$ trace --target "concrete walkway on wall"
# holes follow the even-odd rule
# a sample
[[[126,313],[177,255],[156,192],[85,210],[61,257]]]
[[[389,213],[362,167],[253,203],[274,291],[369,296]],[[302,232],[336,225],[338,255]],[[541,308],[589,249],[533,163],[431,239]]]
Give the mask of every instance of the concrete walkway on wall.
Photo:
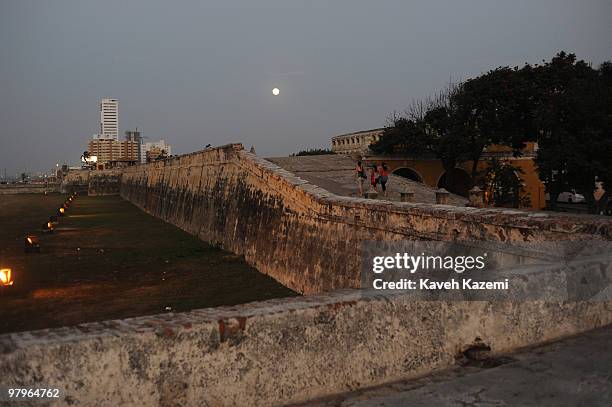
[[[451,406],[552,406],[556,407],[571,406],[612,406],[612,325],[604,328],[551,344],[535,348],[500,359],[501,365],[491,368],[473,366],[458,368],[418,379],[337,396],[301,405],[313,407]]]
[[[357,197],[359,192],[355,177],[355,162],[349,157],[341,155],[319,155],[317,156],[274,157],[266,159],[301,178],[330,192],[343,196]],[[390,175],[388,183],[388,197],[383,197],[379,186],[379,198],[394,201],[400,201],[400,192],[414,191],[415,202],[424,203],[435,203],[435,189],[423,184],[395,175]],[[461,196],[450,194],[450,205],[463,206],[469,201]],[[365,186],[366,190],[370,188],[369,169],[367,171],[368,178]]]

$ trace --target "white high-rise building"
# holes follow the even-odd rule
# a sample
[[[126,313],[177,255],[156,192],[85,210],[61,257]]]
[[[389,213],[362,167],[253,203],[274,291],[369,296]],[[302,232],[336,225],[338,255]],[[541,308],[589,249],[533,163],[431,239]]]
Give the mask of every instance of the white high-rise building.
[[[119,123],[118,102],[116,99],[102,98],[100,105],[100,124],[101,128],[99,138],[112,139],[119,140]]]

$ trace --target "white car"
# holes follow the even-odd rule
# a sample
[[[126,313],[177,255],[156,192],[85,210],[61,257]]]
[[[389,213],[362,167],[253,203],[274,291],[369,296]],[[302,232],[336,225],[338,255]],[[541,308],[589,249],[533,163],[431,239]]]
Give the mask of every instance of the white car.
[[[573,192],[561,192],[557,198],[557,202],[566,203],[584,203],[585,199],[583,195]]]

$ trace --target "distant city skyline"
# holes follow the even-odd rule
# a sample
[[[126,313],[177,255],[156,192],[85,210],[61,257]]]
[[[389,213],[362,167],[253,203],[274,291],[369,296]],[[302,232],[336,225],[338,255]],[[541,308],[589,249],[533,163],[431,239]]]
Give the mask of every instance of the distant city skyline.
[[[172,155],[172,147],[163,140],[146,142],[143,141],[150,138],[141,134],[137,127],[133,130],[124,130],[125,139],[119,139],[119,100],[112,98],[101,98],[99,106],[100,110],[100,133],[94,135],[87,143],[87,150],[89,159],[84,161],[87,166],[93,165],[98,169],[104,169],[120,162],[125,164],[130,163],[143,163],[154,160],[163,155],[168,156]]]
[[[137,128],[153,140],[164,139],[171,143],[174,155],[232,142],[242,142],[247,149],[253,144],[260,156],[279,156],[309,148],[328,147],[332,135],[384,126],[389,113],[405,109],[411,101],[433,95],[449,81],[465,79],[499,66],[542,62],[563,49],[597,65],[612,58],[610,46],[612,2],[603,0],[549,0],[504,2],[491,0],[372,1],[354,0],[291,2],[276,0],[218,2],[184,1],[179,4],[145,0],[90,2],[7,0],[0,2],[0,92],[0,172],[11,176],[27,169],[32,172],[51,170],[58,163],[77,164],[92,134],[100,132],[98,103],[103,96],[119,100],[121,109],[117,132]],[[271,94],[274,87],[281,89],[278,97]]]

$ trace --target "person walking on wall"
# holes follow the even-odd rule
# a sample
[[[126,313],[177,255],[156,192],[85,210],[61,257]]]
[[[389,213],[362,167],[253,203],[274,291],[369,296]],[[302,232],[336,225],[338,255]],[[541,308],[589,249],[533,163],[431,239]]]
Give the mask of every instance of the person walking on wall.
[[[388,167],[387,165],[384,161],[379,168],[379,182],[381,185],[382,190],[385,197],[387,196],[387,187],[386,187],[388,180]]]
[[[363,198],[364,196],[364,190],[363,192],[365,182],[367,178],[366,172],[361,161],[358,161],[355,170],[355,174],[357,182],[359,189],[359,196]]]
[[[371,186],[374,191],[378,192],[377,187],[377,185],[379,181],[379,176],[377,168],[378,167],[374,164],[373,164],[370,171],[370,180]]]

